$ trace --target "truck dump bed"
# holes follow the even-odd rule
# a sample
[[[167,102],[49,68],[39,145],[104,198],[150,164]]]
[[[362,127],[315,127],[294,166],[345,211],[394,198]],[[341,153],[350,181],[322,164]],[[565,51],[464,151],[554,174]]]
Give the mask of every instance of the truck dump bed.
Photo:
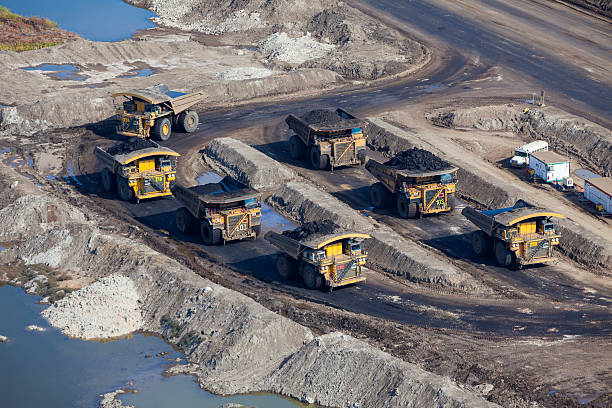
[[[373,176],[382,181],[385,186],[393,191],[398,190],[402,182],[407,182],[415,184],[431,181],[439,180],[441,175],[454,173],[459,169],[449,165],[440,170],[433,170],[418,168],[402,168],[399,166],[392,166],[387,164],[390,162],[381,163],[371,158],[366,164],[366,168]],[[391,189],[390,185],[396,187]]]
[[[176,157],[180,156],[178,153],[168,148],[161,146],[153,141],[144,139],[135,139],[128,142],[120,143],[116,144],[105,150],[99,147],[94,148],[94,155],[105,165],[111,169],[115,169],[116,166],[129,164],[135,160],[145,157],[154,156],[172,156]]]
[[[180,201],[194,217],[199,218],[203,216],[203,208],[213,206],[221,207],[252,199],[256,199],[260,197],[260,193],[237,182],[229,177],[226,177],[218,183],[210,183],[205,185],[189,187],[185,187],[178,184],[173,187],[172,192],[176,199]]]
[[[203,92],[196,92],[188,94],[169,90],[166,85],[158,85],[147,88],[134,90],[112,94],[112,97],[116,97],[121,96],[137,98],[154,105],[164,104],[175,113],[173,114],[177,115],[187,109],[204,99],[205,95]]]
[[[325,137],[344,136],[352,134],[353,129],[357,129],[361,130],[362,123],[352,115],[339,108],[334,111],[326,110],[314,110],[300,117],[295,116],[290,114],[285,120],[290,129],[300,135],[308,136],[315,134]]]

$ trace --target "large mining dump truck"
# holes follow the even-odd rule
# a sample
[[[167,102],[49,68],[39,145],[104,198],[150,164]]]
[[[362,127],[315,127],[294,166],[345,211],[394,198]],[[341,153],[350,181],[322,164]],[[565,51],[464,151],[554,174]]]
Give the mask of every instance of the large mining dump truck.
[[[297,276],[301,276],[305,286],[310,289],[319,289],[324,285],[330,289],[346,285],[365,281],[365,277],[361,276],[361,269],[366,261],[367,253],[364,249],[362,241],[370,237],[369,235],[360,233],[334,230],[329,223],[310,222],[294,230],[286,231],[280,234],[270,230],[264,238],[283,252],[277,257],[276,266],[278,273],[282,279],[291,279]]]
[[[122,200],[129,201],[135,198],[139,201],[142,199],[172,195],[171,189],[175,181],[177,164],[179,154],[150,140],[135,139],[129,142],[118,143],[105,150],[99,147],[95,148],[94,153],[104,166],[102,170],[102,184],[106,191],[118,191],[119,196]]]
[[[111,94],[113,98],[124,98],[122,104],[117,106],[117,116],[120,122],[116,129],[118,134],[143,138],[151,137],[163,141],[169,140],[173,128],[189,133],[196,131],[199,121],[197,112],[188,109],[204,99],[204,93],[198,92],[187,94],[169,90],[166,85],[158,85],[148,88]]]
[[[472,237],[472,244],[474,252],[479,256],[485,256],[493,252],[498,265],[506,267],[515,262],[521,267],[525,265],[554,261],[553,247],[558,245],[560,236],[553,222],[549,221],[552,217],[565,218],[560,214],[551,212],[543,208],[534,206],[522,200],[518,200],[513,207],[483,211],[478,211],[468,206],[463,209],[462,214],[480,229],[473,232]]]
[[[286,119],[287,126],[296,133],[289,140],[290,154],[293,159],[303,159],[309,156],[313,169],[320,170],[342,166],[361,164],[365,163],[366,139],[363,132],[361,122],[353,116],[341,109],[333,110],[314,110],[300,117],[289,115]]]
[[[176,213],[176,226],[181,233],[187,234],[197,227],[199,227],[201,238],[206,245],[216,245],[222,242],[251,238],[255,238],[259,235],[261,226],[261,201],[260,193],[228,177],[224,177],[220,182],[191,187],[186,187],[176,184],[171,191],[175,197],[184,207],[179,208]]]
[[[456,168],[426,150],[415,148],[399,153],[389,161],[381,163],[373,159],[368,160],[365,168],[379,181],[371,186],[370,195],[372,205],[377,208],[386,208],[393,205],[401,218],[410,218],[427,214],[448,212],[455,208]]]

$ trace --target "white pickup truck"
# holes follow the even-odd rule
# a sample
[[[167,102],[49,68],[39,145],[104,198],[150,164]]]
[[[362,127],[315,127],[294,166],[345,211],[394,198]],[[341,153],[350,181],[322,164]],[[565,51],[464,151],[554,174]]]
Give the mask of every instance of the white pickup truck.
[[[529,164],[529,154],[544,151],[548,151],[548,142],[539,140],[541,141],[535,141],[519,147],[514,148],[514,156],[510,160],[510,165],[514,167],[527,167]]]

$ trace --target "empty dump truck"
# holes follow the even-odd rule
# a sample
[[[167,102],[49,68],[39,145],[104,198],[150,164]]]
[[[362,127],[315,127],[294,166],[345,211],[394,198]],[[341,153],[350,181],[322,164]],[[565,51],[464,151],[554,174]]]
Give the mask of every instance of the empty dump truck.
[[[290,153],[292,158],[297,159],[309,158],[314,169],[319,170],[349,165],[361,164],[365,163],[366,139],[363,133],[361,122],[353,116],[341,109],[333,110],[314,110],[300,117],[289,115],[286,119],[287,126],[296,133],[289,140]]]
[[[515,262],[521,267],[525,265],[549,262],[554,259],[553,247],[559,244],[560,235],[557,231],[554,223],[549,220],[553,217],[565,218],[560,214],[551,212],[543,208],[534,206],[520,199],[513,207],[484,211],[478,211],[468,206],[462,211],[463,215],[480,229],[473,232],[472,237],[472,244],[474,252],[479,256],[485,256],[493,252],[498,265],[506,267]]]
[[[106,150],[96,146],[94,153],[104,166],[101,173],[103,186],[106,191],[112,191],[117,190],[120,198],[126,201],[165,196],[172,195],[171,190],[176,178],[177,159],[180,155],[171,149],[161,146],[150,140],[135,139],[134,141],[118,143]]]
[[[456,168],[426,150],[416,148],[398,153],[395,157],[385,163],[381,163],[373,159],[368,160],[365,168],[379,181],[371,186],[370,195],[372,205],[377,208],[385,208],[394,206],[399,216],[403,218],[410,218],[435,213],[448,212],[455,208]]]
[[[331,290],[332,288],[365,281],[365,277],[361,276],[361,267],[365,265],[367,254],[363,247],[362,241],[371,237],[368,235],[354,232],[326,230],[318,227],[322,224],[314,223],[309,223],[293,231],[286,231],[282,234],[271,231],[264,236],[267,240],[283,252],[277,256],[276,267],[279,274],[283,279],[291,279],[298,276],[302,278],[305,286],[310,289],[318,289],[325,285]],[[311,232],[315,230],[311,235],[303,232]]]
[[[216,245],[222,242],[251,238],[255,238],[259,235],[261,226],[261,213],[260,194],[256,191],[243,185],[229,177],[225,177],[221,182],[191,187],[186,187],[176,184],[172,190],[173,195],[184,207],[179,208],[176,213],[176,226],[181,233],[188,234],[197,227],[204,243],[208,245]]]
[[[151,137],[164,141],[168,140],[171,134],[173,125],[175,129],[189,133],[196,130],[199,122],[199,118],[197,112],[188,109],[204,99],[204,94],[200,92],[187,94],[169,90],[166,85],[158,85],[153,87],[112,94],[112,98],[125,98],[117,108],[117,116],[120,122],[117,128],[117,134],[144,138]]]

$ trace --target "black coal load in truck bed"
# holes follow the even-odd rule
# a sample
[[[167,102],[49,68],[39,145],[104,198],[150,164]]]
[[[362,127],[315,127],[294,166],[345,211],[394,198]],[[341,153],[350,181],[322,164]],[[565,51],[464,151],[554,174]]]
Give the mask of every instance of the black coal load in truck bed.
[[[336,228],[331,221],[313,221],[305,224],[293,230],[285,231],[281,234],[297,241],[301,241],[313,235],[326,235],[335,233]]]
[[[125,142],[121,142],[114,145],[105,150],[107,153],[113,156],[116,155],[129,153],[138,150],[155,147],[159,147],[156,143],[147,139],[133,138],[130,140]]]
[[[351,128],[361,126],[358,120],[345,119],[339,115],[334,111],[330,110],[318,109],[320,110],[313,110],[305,114],[300,117],[307,125],[323,128]]]
[[[384,165],[400,170],[413,171],[420,171],[424,172],[429,171],[438,171],[452,168],[452,165],[426,150],[414,147],[414,148],[397,153],[392,159],[384,163]]]

